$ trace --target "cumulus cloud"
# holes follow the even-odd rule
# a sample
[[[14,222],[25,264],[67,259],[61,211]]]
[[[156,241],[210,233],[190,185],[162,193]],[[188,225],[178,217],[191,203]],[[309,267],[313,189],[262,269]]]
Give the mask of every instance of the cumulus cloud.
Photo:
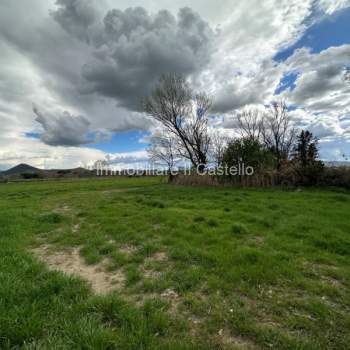
[[[320,9],[328,14],[333,14],[333,13],[349,6],[350,5],[350,1],[348,0],[320,0],[318,4],[318,6]]]
[[[99,40],[91,40],[94,45],[94,51],[82,69],[82,76],[84,80],[79,88],[82,93],[95,93],[115,99],[119,105],[132,110],[141,110],[141,100],[149,91],[161,74],[169,72],[180,72],[186,75],[194,74],[203,70],[210,60],[212,49],[212,43],[215,36],[207,22],[189,8],[181,8],[176,17],[164,9],[153,15],[149,14],[143,7],[127,8],[123,11],[117,9],[109,10],[103,20],[103,25],[94,34]],[[86,28],[93,23],[89,10],[82,10],[81,2],[74,0],[65,0],[57,3],[60,7],[51,14],[67,31],[72,32],[80,38],[82,37],[81,32],[87,34]],[[70,27],[73,21],[75,28]]]
[[[324,119],[326,120],[317,120],[308,126],[308,130],[312,132],[316,137],[321,138],[342,134],[343,130],[338,124],[338,123],[331,120]]]
[[[245,2],[236,3],[227,20],[222,26],[213,63],[209,73],[209,83],[213,88],[216,97],[214,106],[217,111],[222,113],[234,110],[248,104],[269,103],[273,97],[275,89],[278,85],[284,71],[284,65],[276,63],[273,59],[277,52],[293,44],[299,39],[306,29],[305,20],[312,14],[313,1],[288,0],[267,2],[262,6],[260,1],[253,0]]]
[[[349,62],[350,52],[350,45],[344,45],[336,47],[331,47],[319,53],[312,53],[310,49],[305,48],[297,50],[287,61],[286,64],[288,70],[298,72],[298,76],[295,82],[296,87],[288,96],[291,102],[296,105],[300,105],[316,113],[324,113],[329,112],[346,113],[350,112],[349,100],[350,94],[350,87],[344,81],[343,76],[344,66]]]
[[[83,116],[72,116],[69,112],[65,111],[60,115],[44,114],[37,106],[33,106],[33,111],[36,116],[36,121],[41,124],[43,131],[40,136],[40,139],[45,143],[52,146],[76,146],[93,142],[91,139],[88,139],[87,134],[89,131],[90,122]]]
[[[56,3],[58,9],[54,11],[50,11],[51,14],[56,21],[70,33],[74,35],[80,39],[89,42],[89,35],[91,35],[89,32],[90,27],[96,22],[98,17],[96,9],[92,0],[57,0]]]
[[[218,40],[217,49],[212,61],[209,72],[205,72],[205,84],[212,87],[215,98],[214,108],[219,112],[225,113],[242,107],[247,104],[268,103],[274,98],[275,90],[283,76],[291,67],[287,67],[285,62],[275,62],[274,57],[278,52],[296,43],[313,23],[324,18],[326,12],[329,15],[350,5],[350,1],[336,1],[326,0],[320,1],[288,0],[265,2],[263,7],[260,1],[251,0],[246,2],[235,2],[235,8],[231,11],[228,19],[222,26],[221,34]],[[303,49],[299,56],[295,55],[293,64],[308,64],[310,57],[306,57],[302,53],[309,52],[309,49]]]

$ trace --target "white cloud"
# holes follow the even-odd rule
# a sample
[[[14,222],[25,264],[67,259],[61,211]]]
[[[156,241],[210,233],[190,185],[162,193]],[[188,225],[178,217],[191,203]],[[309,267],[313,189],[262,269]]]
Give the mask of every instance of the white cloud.
[[[349,6],[350,5],[350,1],[348,0],[320,0],[319,3],[319,8],[328,14],[333,14],[333,13]]]
[[[87,134],[89,131],[90,122],[83,116],[72,116],[69,112],[65,111],[60,115],[58,115],[43,113],[37,106],[33,106],[33,111],[36,116],[36,121],[42,126],[43,130],[39,138],[46,144],[54,146],[78,146],[84,144],[93,142],[93,140],[87,138]]]
[[[78,128],[70,129],[78,141],[74,144],[85,143],[87,131],[107,133],[132,129],[149,130],[156,126],[142,114],[128,109],[137,100],[129,93],[146,91],[161,71],[170,66],[177,68],[190,75],[195,86],[209,91],[216,97],[215,106],[218,111],[226,112],[250,104],[268,103],[273,99],[274,91],[284,74],[292,71],[299,72],[295,90],[282,94],[298,108],[292,113],[300,125],[312,127],[315,132],[330,137],[342,137],[342,142],[347,143],[344,135],[348,133],[349,123],[340,121],[339,116],[349,115],[350,88],[343,85],[340,68],[349,57],[349,45],[328,49],[318,54],[304,48],[295,52],[285,63],[275,63],[272,58],[278,51],[296,42],[312,22],[312,13],[320,20],[324,14],[331,14],[350,5],[348,0],[322,0],[240,1],[222,0],[219,5],[211,0],[180,0],[176,2],[168,0],[118,0],[118,9],[123,11],[129,6],[143,6],[147,10],[135,20],[136,11],[110,13],[110,35],[101,34],[102,20],[108,10],[117,6],[114,0],[60,0],[58,4],[74,5],[75,12],[57,12],[51,17],[48,11],[58,9],[54,1],[33,0],[29,2],[4,0],[0,5],[0,124],[1,164],[23,161],[45,166],[78,165],[80,156],[85,159],[105,156],[104,152],[84,147],[70,147],[67,153],[62,146],[54,147],[23,136],[26,132],[43,132],[31,109],[33,101],[47,111],[68,111],[67,118],[52,117],[42,120],[44,127],[43,141],[59,145],[57,135],[63,135],[61,128],[68,120],[78,122]],[[192,9],[175,18],[179,8],[186,6]],[[123,27],[123,35],[115,31],[119,24]],[[170,12],[156,14],[165,8]],[[85,116],[75,120],[71,116]]]
[[[0,138],[0,170],[4,170],[14,166],[20,163],[28,163],[33,166],[44,169],[61,168],[67,169],[82,166],[92,166],[98,160],[109,159],[116,169],[143,167],[147,164],[147,155],[145,151],[128,152],[120,153],[108,153],[93,148],[81,147],[74,147],[52,146],[43,143],[37,139],[24,137],[23,135],[18,135],[16,139],[8,138]]]
[[[288,71],[295,71],[299,73],[298,77],[295,83],[296,87],[288,96],[291,103],[301,106],[316,113],[333,113],[344,114],[350,112],[350,105],[349,101],[350,95],[350,87],[344,82],[343,75],[343,67],[350,61],[350,45],[344,45],[337,47],[331,47],[319,53],[313,53],[308,49],[304,48],[298,50],[287,60],[286,65]]]

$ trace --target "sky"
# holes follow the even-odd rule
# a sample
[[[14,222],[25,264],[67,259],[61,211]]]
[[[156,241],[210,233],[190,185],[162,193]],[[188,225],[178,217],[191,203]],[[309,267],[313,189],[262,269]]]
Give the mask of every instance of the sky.
[[[282,99],[288,104],[291,117],[297,127],[310,130],[320,141],[321,158],[325,160],[343,160],[350,157],[350,85],[343,80],[344,69],[350,65],[350,0],[176,0],[0,0],[0,171],[22,162],[42,168],[69,168],[88,165],[98,160],[107,159],[120,167],[136,167],[147,163],[147,139],[160,128],[151,118],[142,112],[140,100],[149,93],[161,74],[169,72],[179,72],[187,77],[196,89],[208,92],[213,98],[213,114],[217,131],[227,134],[232,132],[234,115],[244,108],[251,106],[263,106]]]

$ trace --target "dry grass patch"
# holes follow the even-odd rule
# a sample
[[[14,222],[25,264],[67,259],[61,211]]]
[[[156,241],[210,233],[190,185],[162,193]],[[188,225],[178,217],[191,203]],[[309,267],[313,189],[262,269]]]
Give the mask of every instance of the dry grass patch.
[[[80,229],[80,225],[78,222],[76,225],[75,223],[72,227],[72,233],[78,233]]]
[[[150,265],[154,263],[167,263],[168,261],[168,256],[163,252],[158,252],[152,255],[153,256],[147,257],[145,258],[144,263],[146,265]]]
[[[63,206],[58,207],[53,210],[54,213],[63,214],[61,215],[68,214],[72,214],[73,210],[72,208],[67,205],[63,205]]]
[[[137,247],[130,245],[121,245],[118,249],[118,251],[126,255],[131,255],[135,253],[136,251],[137,253]]]
[[[116,250],[121,253],[129,256],[137,252],[138,248],[137,247],[132,245],[126,244],[121,245],[114,240],[115,239],[110,239],[107,243],[111,245],[115,246]]]
[[[259,349],[256,344],[249,340],[238,336],[233,336],[228,330],[224,329],[220,329],[217,334],[212,337],[212,341],[215,346],[224,346],[225,348],[241,350],[252,350]]]
[[[80,277],[85,280],[90,284],[93,291],[97,294],[106,294],[113,291],[122,289],[125,282],[125,277],[122,271],[119,270],[115,272],[107,272],[105,269],[105,261],[97,265],[87,265],[79,253],[79,247],[68,251],[53,251],[51,246],[47,245],[42,245],[31,250],[38,258],[47,264],[50,269],[63,272],[68,275]]]
[[[144,259],[144,263],[141,265],[140,270],[145,278],[150,279],[157,279],[161,277],[163,273],[164,273],[169,270],[170,265],[169,262],[168,256],[163,252],[157,252],[151,256]]]

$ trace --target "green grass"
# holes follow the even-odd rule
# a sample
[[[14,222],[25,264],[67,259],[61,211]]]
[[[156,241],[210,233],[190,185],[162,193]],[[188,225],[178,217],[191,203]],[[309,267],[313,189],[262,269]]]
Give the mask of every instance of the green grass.
[[[116,178],[88,180],[0,184],[0,349],[264,349],[350,349],[350,222],[349,218],[350,196],[348,192],[325,190],[284,191],[277,189],[192,188],[162,184],[159,178]],[[30,252],[30,248],[42,244],[48,244],[58,251],[78,246],[86,264],[98,264],[108,258],[110,272],[123,270],[125,278],[125,287],[107,295],[95,295],[85,280],[51,270]],[[173,299],[161,296],[169,290],[177,296]]]

